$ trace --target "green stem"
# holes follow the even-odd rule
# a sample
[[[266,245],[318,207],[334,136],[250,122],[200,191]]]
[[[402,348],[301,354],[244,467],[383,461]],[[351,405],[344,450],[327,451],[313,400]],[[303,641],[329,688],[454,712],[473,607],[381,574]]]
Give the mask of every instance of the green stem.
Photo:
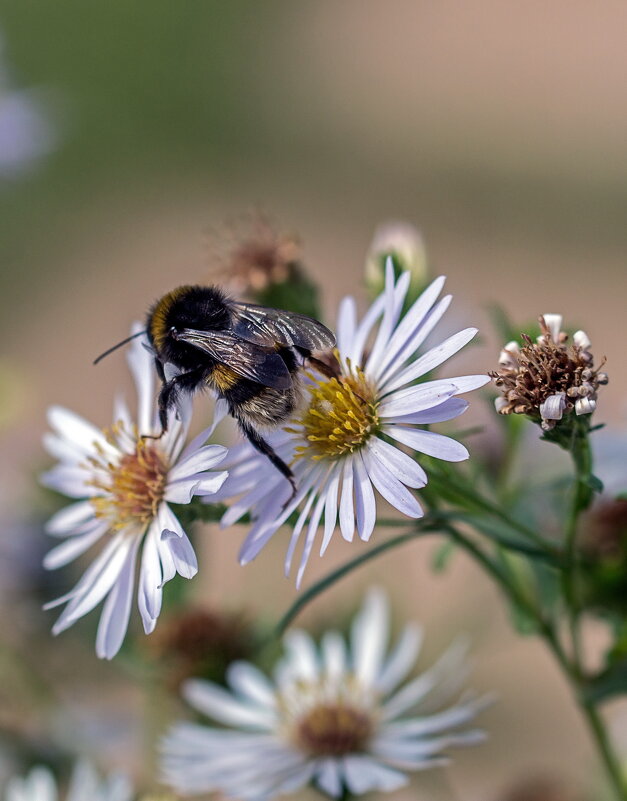
[[[298,597],[276,626],[276,636],[281,636],[290,624],[305,607],[319,595],[343,577],[358,567],[375,558],[386,551],[425,535],[435,533],[432,529],[415,529],[387,540],[346,563],[316,582]]]

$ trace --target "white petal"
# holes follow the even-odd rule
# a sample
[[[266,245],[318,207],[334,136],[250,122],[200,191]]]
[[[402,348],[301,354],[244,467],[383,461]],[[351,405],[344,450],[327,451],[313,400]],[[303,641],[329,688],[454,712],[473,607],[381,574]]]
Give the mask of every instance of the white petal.
[[[338,632],[328,631],[323,636],[321,642],[321,652],[325,675],[330,678],[335,679],[339,679],[345,672],[347,665],[347,660],[346,647],[344,639]]]
[[[341,353],[342,360],[349,358],[352,364],[357,365],[361,365],[364,350],[366,343],[374,325],[383,312],[385,301],[385,291],[374,301],[358,325],[348,353]]]
[[[81,588],[80,592],[74,595],[53,627],[52,631],[55,635],[68,628],[77,620],[92,610],[107,594],[117,580],[124,565],[131,543],[130,538],[112,540],[110,549],[106,549],[101,556],[84,575],[80,582]]]
[[[355,335],[356,323],[356,307],[354,299],[349,296],[342,300],[339,307],[337,327],[336,326],[337,338],[337,347],[340,354],[343,358],[348,355],[349,349]]]
[[[187,579],[193,578],[198,573],[198,562],[192,545],[188,537],[184,533],[182,537],[175,536],[167,536],[167,532],[161,541],[165,540],[173,559],[174,565],[178,574]]]
[[[288,547],[284,563],[284,572],[287,577],[290,571],[293,557],[295,550],[297,544],[316,496],[316,490],[312,489],[300,513],[293,530]]]
[[[346,541],[351,542],[354,536],[355,524],[355,516],[353,498],[353,457],[347,457],[343,469],[342,490],[339,514],[339,519],[342,536]]]
[[[196,709],[209,717],[226,725],[242,727],[247,729],[260,730],[271,729],[275,723],[276,717],[272,711],[266,708],[255,707],[237,700],[232,694],[212,683],[200,680],[189,680],[184,683],[182,693],[186,701]]]
[[[357,530],[359,535],[362,540],[367,542],[370,538],[373,532],[376,521],[376,503],[373,488],[361,455],[359,452],[353,460],[354,470],[354,482],[356,517]]]
[[[144,621],[144,626],[149,628],[158,617],[160,612],[162,596],[161,590],[162,584],[162,573],[157,542],[161,535],[160,527],[154,521],[144,539],[140,570],[138,593],[138,603],[141,596],[140,610],[145,609],[148,617]]]
[[[338,492],[341,473],[341,469],[335,469],[330,477],[325,496],[324,519],[324,533],[320,551],[321,556],[324,554],[331,540],[336,525],[338,508]]]
[[[276,704],[275,690],[268,678],[256,667],[250,663],[243,661],[238,661],[231,664],[228,669],[227,678],[232,689],[253,703],[274,708]]]
[[[403,426],[390,425],[384,430],[391,436],[406,445],[430,456],[447,461],[456,462],[468,459],[469,454],[465,446],[453,439],[435,432],[410,428]]]
[[[559,420],[562,418],[563,412],[566,406],[566,396],[565,392],[561,392],[549,396],[539,407],[540,414],[543,419],[555,420]]]
[[[410,274],[405,271],[394,285],[394,272],[391,257],[386,260],[386,292],[385,311],[374,343],[366,363],[366,373],[378,377],[381,361],[385,354],[391,336],[400,316],[403,304],[410,282]]]
[[[382,384],[389,378],[415,353],[427,334],[422,335],[422,330],[429,314],[441,291],[446,280],[444,276],[440,276],[433,281],[421,294],[403,317],[389,342],[379,375],[379,380]],[[442,314],[450,301],[450,295],[442,309]],[[439,320],[441,314],[436,318]]]
[[[94,508],[90,501],[82,501],[65,507],[53,515],[47,522],[45,526],[46,532],[53,536],[66,536],[75,528],[91,520],[95,520]]]
[[[557,344],[559,341],[559,334],[561,330],[562,322],[562,315],[556,314],[544,314],[543,317],[546,325],[550,332],[553,341]]]
[[[153,434],[155,384],[154,377],[154,360],[141,343],[145,341],[142,336],[132,341],[127,354],[127,361],[135,382],[138,404],[137,424],[140,434]],[[142,328],[136,323],[132,328],[132,333],[136,333]]]
[[[40,476],[40,483],[44,486],[68,497],[77,499],[82,498],[89,497],[100,494],[100,490],[96,489],[89,483],[93,478],[93,474],[88,473],[83,467],[61,463]]]
[[[424,487],[427,483],[427,475],[421,466],[413,458],[378,437],[374,437],[369,440],[367,447],[372,459],[377,459],[385,469],[394,477],[408,486],[414,488]],[[386,426],[383,433],[388,433]]]
[[[577,415],[588,414],[592,413],[596,408],[596,401],[590,398],[584,397],[585,398],[580,398],[575,401],[575,411]]]
[[[312,639],[306,632],[297,629],[288,631],[284,638],[284,645],[286,650],[290,671],[296,677],[305,681],[315,681],[319,672],[319,667],[318,658],[315,645]]]
[[[458,388],[455,384],[448,382],[440,382],[435,383],[428,382],[414,387],[410,387],[396,391],[383,400],[379,408],[379,415],[384,418],[388,418],[406,414],[415,413],[438,405],[459,392]]]
[[[207,445],[197,450],[186,458],[179,460],[177,464],[171,469],[169,476],[169,480],[174,482],[181,479],[185,479],[198,473],[206,471],[214,467],[218,464],[223,461],[228,451],[226,448],[218,445]]]
[[[583,330],[578,330],[573,336],[573,340],[574,344],[584,350],[590,349],[591,345],[591,341],[587,335]]]
[[[394,381],[386,389],[393,389],[410,383],[420,377],[433,370],[456,353],[473,339],[479,329],[473,328],[468,328],[450,337],[440,344],[434,347],[395,376]]]
[[[94,451],[95,444],[108,455],[115,456],[116,451],[108,442],[101,431],[83,418],[71,411],[59,406],[52,406],[48,411],[48,422],[52,428],[82,451],[84,455],[91,455]]]
[[[360,612],[354,620],[351,631],[351,644],[353,669],[358,680],[365,686],[371,686],[380,670],[387,646],[389,634],[389,611],[386,596],[382,590],[376,588],[369,591]]]
[[[408,783],[408,778],[402,773],[391,768],[381,765],[370,757],[353,755],[343,758],[344,770],[347,786],[350,792],[354,794],[361,794],[373,790],[388,792],[400,788]]]
[[[309,521],[307,534],[304,545],[296,580],[296,585],[297,589],[300,587],[306,566],[312,550],[314,541],[326,501],[326,488],[321,491]]]
[[[69,538],[59,545],[49,551],[45,556],[43,562],[44,569],[53,570],[63,566],[71,562],[87,550],[105,534],[108,530],[108,523],[96,527],[85,534]]]
[[[96,651],[98,657],[110,660],[117,654],[122,644],[128,627],[135,573],[136,557],[139,543],[137,539],[130,550],[125,563],[114,586],[109,594],[102,611],[97,632]]]
[[[438,405],[413,414],[403,415],[394,418],[394,423],[433,424],[448,421],[456,418],[465,412],[468,408],[469,404],[466,400],[456,397],[452,397]]]
[[[339,798],[342,793],[342,783],[341,779],[342,773],[336,759],[330,758],[324,758],[320,763],[316,771],[315,777],[315,781],[320,788],[328,795],[335,798]]]
[[[421,646],[423,635],[421,627],[416,624],[408,624],[404,629],[397,643],[385,662],[377,679],[376,686],[380,693],[387,695],[402,681],[403,681],[415,665]]]
[[[370,480],[380,494],[394,507],[409,517],[416,518],[423,516],[423,511],[417,500],[405,486],[374,457],[369,454],[364,459]]]

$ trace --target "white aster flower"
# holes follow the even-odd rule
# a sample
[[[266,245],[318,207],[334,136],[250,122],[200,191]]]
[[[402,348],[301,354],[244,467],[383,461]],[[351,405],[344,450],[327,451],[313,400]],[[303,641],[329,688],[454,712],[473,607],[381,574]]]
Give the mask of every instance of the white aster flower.
[[[230,798],[246,801],[265,801],[281,794],[295,792],[311,781],[331,797],[340,797],[345,789],[354,795],[372,791],[391,791],[409,782],[406,773],[448,763],[448,749],[483,741],[483,732],[465,727],[487,700],[467,695],[457,697],[467,674],[464,645],[455,644],[430,669],[402,685],[414,667],[423,637],[419,626],[409,624],[388,654],[389,616],[385,594],[371,590],[353,624],[349,643],[337,632],[327,631],[318,647],[306,632],[293,629],[284,639],[286,654],[276,667],[272,681],[247,661],[233,664],[228,672],[229,691],[203,680],[187,681],[183,690],[186,700],[197,710],[227,729],[192,723],[176,723],[162,743],[162,770],[165,782],[182,795],[218,791]]]
[[[67,792],[64,797],[68,801],[130,801],[132,794],[130,784],[126,778],[119,775],[110,777],[105,780],[100,780],[94,768],[88,762],[79,762],[74,769]],[[8,782],[5,793],[5,801],[59,801],[59,794],[56,781],[52,773],[46,767],[38,766],[32,769],[25,778],[13,778]]]
[[[222,500],[240,496],[223,517],[223,525],[230,525],[249,512],[255,521],[239,555],[242,563],[250,562],[294,511],[302,506],[289,546],[285,566],[287,574],[301,533],[306,530],[296,585],[300,584],[323,513],[324,529],[320,552],[325,552],[338,521],[343,538],[351,542],[356,529],[361,540],[368,541],[376,524],[375,488],[391,505],[409,517],[418,518],[424,513],[412,490],[427,485],[427,476],[420,464],[397,445],[446,461],[466,460],[469,454],[463,444],[423,427],[456,418],[465,411],[469,403],[455,396],[481,386],[491,380],[484,374],[416,382],[452,356],[474,337],[478,329],[466,328],[416,358],[416,353],[449,306],[451,295],[438,300],[445,278],[437,278],[419,297],[404,316],[400,316],[411,276],[406,272],[396,281],[388,260],[385,290],[358,324],[355,301],[350,296],[341,303],[337,328],[338,378],[311,381],[307,388],[307,400],[301,412],[285,430],[269,440],[286,463],[291,463],[299,490],[290,501],[290,484],[248,443],[232,450],[229,461],[229,477],[216,497]],[[367,345],[372,335],[375,339],[368,353]]]
[[[191,413],[190,402],[181,403],[178,416],[171,414],[167,433],[160,439],[145,438],[161,433],[154,401],[155,380],[152,357],[139,339],[134,339],[127,358],[135,381],[138,399],[138,416],[135,424],[123,399],[116,400],[113,426],[105,433],[67,409],[52,406],[47,417],[54,432],[45,435],[44,446],[60,462],[42,477],[45,485],[61,493],[81,500],[61,510],[48,521],[46,529],[51,536],[65,539],[46,555],[44,566],[53,570],[71,562],[104,538],[105,545],[73,590],[47,606],[67,605],[52,630],[56,634],[66,629],[106,598],[98,629],[96,647],[98,657],[110,659],[118,652],[127,630],[138,556],[141,552],[137,601],[146,634],[154,629],[160,612],[163,585],[177,574],[190,579],[197,573],[197,562],[193,547],[168,503],[188,504],[194,495],[209,497],[221,487],[227,472],[207,472],[223,460],[227,449],[217,445],[204,445],[213,428],[204,431],[185,446]]]

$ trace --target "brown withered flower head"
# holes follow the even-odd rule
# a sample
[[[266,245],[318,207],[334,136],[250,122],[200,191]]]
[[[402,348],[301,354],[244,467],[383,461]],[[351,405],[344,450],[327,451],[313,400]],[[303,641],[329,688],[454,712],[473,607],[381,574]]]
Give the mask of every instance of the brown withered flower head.
[[[175,688],[185,679],[193,676],[207,678],[219,682],[223,681],[227,669],[233,661],[251,658],[256,645],[256,634],[248,618],[241,612],[226,612],[196,607],[171,615],[152,639],[151,649],[160,659],[168,674],[168,683]]]
[[[209,233],[211,255],[218,281],[228,286],[229,290],[236,294],[257,294],[265,290],[270,286],[288,281],[299,268],[302,257],[301,244],[296,236],[276,231],[275,227],[268,218],[259,212],[225,224],[218,231]]]
[[[525,781],[511,788],[499,801],[582,801],[582,797],[576,793],[572,788],[556,780],[548,778],[533,778]]]
[[[561,330],[562,315],[546,314],[539,318],[541,333],[535,343],[527,334],[522,334],[522,346],[514,341],[507,343],[501,352],[499,360],[499,370],[489,373],[502,394],[495,400],[496,410],[501,414],[524,414],[541,423],[543,430],[551,430],[564,415],[573,412],[577,415],[591,414],[595,409],[599,386],[608,383],[607,374],[594,367],[590,338],[582,331],[576,331],[571,340],[568,334]]]

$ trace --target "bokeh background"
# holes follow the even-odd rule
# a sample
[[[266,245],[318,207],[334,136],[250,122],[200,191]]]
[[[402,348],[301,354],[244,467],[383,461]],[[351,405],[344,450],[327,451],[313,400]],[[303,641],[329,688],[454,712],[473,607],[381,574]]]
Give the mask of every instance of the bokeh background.
[[[0,5],[1,54],[7,77],[0,86],[0,148],[2,103],[13,91],[28,91],[41,116],[32,156],[0,174],[1,508],[0,727],[8,765],[24,737],[43,753],[81,749],[96,753],[102,766],[123,766],[145,782],[151,768],[140,718],[150,705],[128,665],[99,665],[93,654],[89,621],[52,642],[40,604],[71,579],[40,576],[39,557],[46,548],[39,526],[47,504],[37,493],[34,476],[47,463],[39,445],[48,404],[63,403],[102,425],[108,424],[113,391],[129,383],[120,354],[93,368],[92,357],[120,338],[156,297],[178,283],[209,280],[214,247],[224,221],[259,207],[303,240],[306,263],[322,287],[330,320],[341,295],[361,290],[365,255],[376,225],[390,218],[414,222],[425,236],[432,271],[446,273],[455,299],[452,326],[480,324],[484,343],[458,361],[474,372],[492,369],[499,344],[491,332],[486,306],[495,300],[524,322],[544,312],[561,312],[590,334],[597,354],[606,355],[612,384],[604,391],[600,416],[625,430],[624,357],[627,232],[627,6],[618,0],[591,5],[583,0],[523,3],[390,0],[229,2],[108,2],[4,0]],[[515,635],[494,590],[460,554],[443,576],[430,572],[431,543],[419,543],[387,556],[336,588],[303,616],[303,621],[330,620],[339,603],[351,608],[371,580],[390,585],[399,615],[420,618],[427,628],[427,654],[435,654],[460,630],[474,640],[475,687],[498,692],[499,702],[483,716],[492,737],[487,745],[458,755],[450,770],[422,775],[404,797],[436,801],[501,801],[518,780],[549,775],[580,788],[593,783],[598,768],[588,739],[561,679],[538,643]],[[272,622],[295,596],[293,584],[281,577],[283,542],[278,542],[246,569],[234,566],[242,532],[204,530],[202,574],[192,588],[195,600],[217,606],[255,608]],[[356,552],[338,544],[323,562],[313,559],[309,581]],[[627,721],[620,708],[608,710],[627,755]]]

